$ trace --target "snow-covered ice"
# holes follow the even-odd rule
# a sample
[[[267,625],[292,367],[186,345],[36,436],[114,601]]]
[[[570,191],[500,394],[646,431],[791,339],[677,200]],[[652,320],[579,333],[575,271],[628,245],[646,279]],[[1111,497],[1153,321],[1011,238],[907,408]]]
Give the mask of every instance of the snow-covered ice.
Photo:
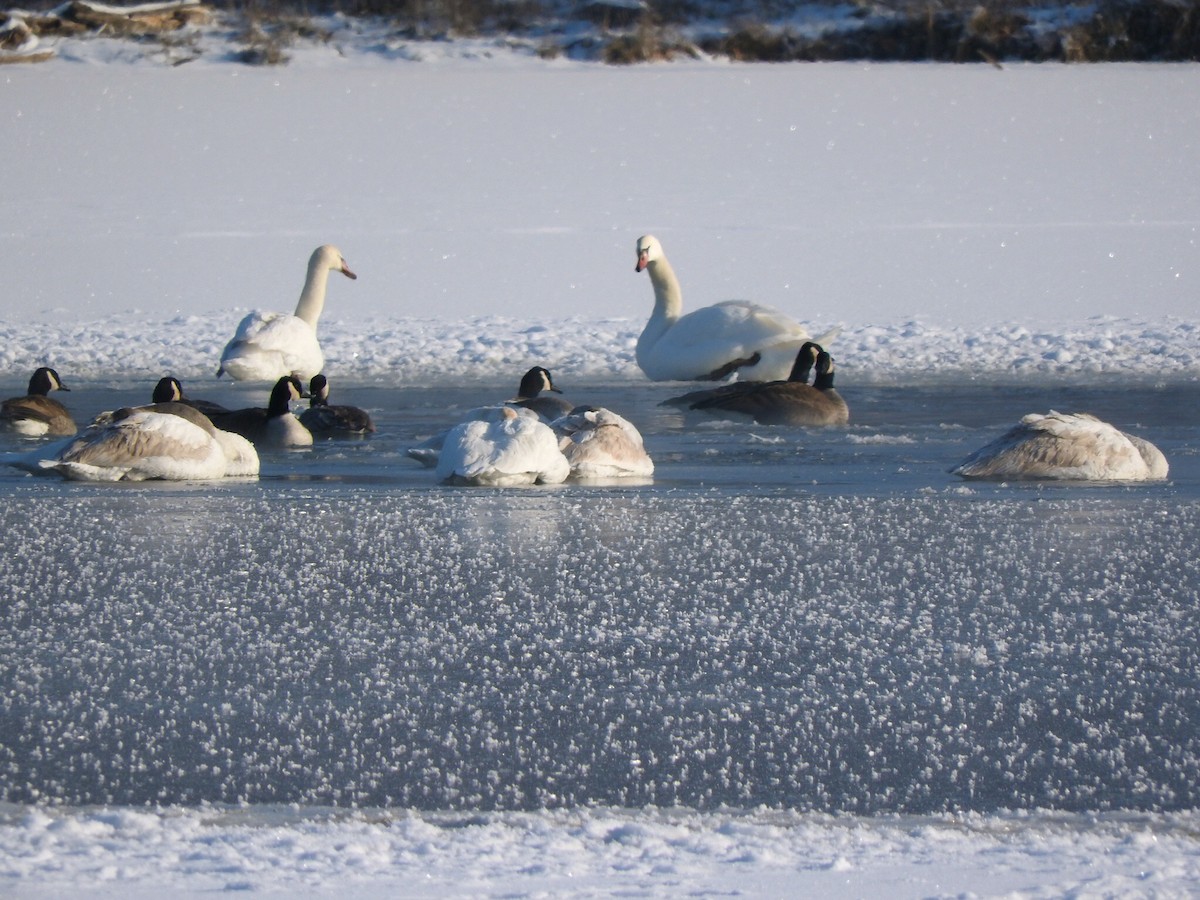
[[[36,365],[53,364],[74,390],[63,398],[81,415],[137,401],[168,371],[195,396],[252,402],[257,389],[213,380],[219,351],[249,308],[292,310],[311,249],[335,241],[360,277],[332,294],[319,328],[337,398],[369,409],[381,430],[368,440],[265,455],[261,480],[219,486],[80,486],[0,472],[0,890],[7,896],[188,897],[212,893],[384,896],[1191,896],[1199,890],[1196,602],[1200,576],[1189,538],[1200,525],[1200,322],[1196,310],[1200,66],[743,66],[706,62],[621,69],[430,47],[421,62],[314,47],[272,71],[201,60],[171,68],[128,41],[64,44],[56,61],[0,73],[4,296],[0,328],[0,384],[17,394]],[[678,386],[646,384],[632,357],[652,288],[633,268],[636,236],[652,231],[667,243],[689,307],[738,296],[776,305],[820,331],[837,326],[838,386],[852,408],[850,429],[821,432],[687,421],[657,405]],[[641,429],[657,468],[651,485],[495,492],[442,489],[403,450],[470,408],[508,396],[531,364],[546,364],[570,399],[612,406]],[[1055,406],[1088,409],[1159,443],[1173,466],[1168,483],[1140,488],[962,484],[946,470],[1024,414]]]

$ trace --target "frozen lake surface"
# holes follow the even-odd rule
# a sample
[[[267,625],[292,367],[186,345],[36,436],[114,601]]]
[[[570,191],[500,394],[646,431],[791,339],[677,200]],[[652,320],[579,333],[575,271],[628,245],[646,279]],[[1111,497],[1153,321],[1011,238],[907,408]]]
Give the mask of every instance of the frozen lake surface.
[[[681,889],[778,896],[799,882],[824,896],[922,896],[966,890],[1050,897],[1087,886],[1121,896],[1184,891],[1200,879],[1196,852],[1198,568],[1190,536],[1200,527],[1200,425],[1177,414],[1193,407],[1193,382],[1122,380],[1122,388],[999,383],[840,386],[853,412],[849,429],[768,428],[686,419],[661,404],[679,385],[562,383],[573,401],[608,403],[640,426],[658,467],[651,484],[497,490],[444,488],[402,451],[472,406],[511,395],[506,385],[413,388],[342,384],[339,399],[369,408],[380,430],[374,437],[264,455],[261,479],[212,485],[81,485],[0,470],[5,554],[0,560],[0,746],[5,804],[0,805],[0,877],[20,897],[67,890],[104,897],[242,891],[322,896],[351,884],[382,897],[403,883],[409,896],[674,894]],[[1135,487],[963,483],[945,471],[1029,409],[1092,409],[1159,444],[1173,465],[1169,482]],[[77,382],[66,399],[80,416],[145,399],[105,380]],[[209,384],[191,392],[235,405],[257,391]]]
[[[101,41],[69,47],[46,66],[5,68],[0,149],[11,173],[0,201],[7,298],[0,327],[0,387],[16,395],[38,364],[58,367],[78,418],[148,397],[149,385],[170,371],[197,397],[257,406],[265,393],[211,382],[220,349],[247,308],[291,310],[311,248],[335,241],[360,277],[334,286],[320,328],[335,400],[370,408],[381,429],[372,439],[265,456],[260,480],[212,485],[76,485],[0,471],[0,891],[6,896],[415,896],[1193,896],[1200,885],[1196,664],[1200,325],[1195,321],[1197,66],[741,66],[705,63],[615,69],[511,58],[495,48],[469,60],[448,40],[425,65],[310,46],[283,69],[157,64],[142,44]],[[633,271],[635,238],[650,230],[663,240],[684,284],[686,309],[738,296],[776,305],[818,332],[841,325],[833,350],[852,425],[827,432],[686,421],[658,403],[681,388],[644,382],[632,348],[651,306],[650,285]],[[442,488],[403,451],[480,403],[510,397],[521,371],[546,364],[571,400],[608,405],[641,427],[658,468],[652,483],[499,491]],[[961,483],[946,471],[1027,412],[1088,410],[1159,445],[1172,465],[1167,483],[1131,487]]]
[[[4,533],[17,536],[0,564],[3,616],[4,800],[72,804],[302,804],[452,810],[519,810],[587,806],[768,807],[836,813],[1191,809],[1200,779],[1195,729],[1200,575],[1188,535],[1200,526],[1200,425],[1178,421],[1195,390],[1189,382],[1108,388],[932,384],[841,389],[853,412],[849,429],[774,428],[685,419],[659,402],[680,390],[671,384],[569,385],[572,401],[607,404],[637,423],[658,466],[653,483],[498,491],[443,488],[403,450],[473,406],[510,395],[503,386],[419,389],[345,385],[339,396],[373,412],[376,436],[265,455],[260,480],[212,485],[83,485],[0,472]],[[946,470],[1016,420],[1017,411],[1088,408],[1160,445],[1173,465],[1168,483],[1133,487],[963,483]],[[142,401],[140,394],[81,384],[69,396],[101,409]],[[227,402],[247,389],[216,389],[204,394]]]

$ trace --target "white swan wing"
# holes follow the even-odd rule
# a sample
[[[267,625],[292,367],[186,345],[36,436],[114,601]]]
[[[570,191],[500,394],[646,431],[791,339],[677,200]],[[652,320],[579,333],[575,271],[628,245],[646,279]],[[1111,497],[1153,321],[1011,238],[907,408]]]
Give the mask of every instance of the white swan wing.
[[[452,426],[407,449],[406,454],[426,467],[433,468],[437,466],[439,458],[448,436],[456,426]],[[470,409],[458,424],[462,425],[469,421],[498,421],[502,418],[505,405],[492,405]],[[536,412],[519,407],[511,407],[521,415],[532,415],[537,418]]]
[[[509,485],[535,483],[557,483],[566,479],[570,470],[569,463],[559,450],[554,432],[536,419],[518,415],[514,413],[498,421],[476,420],[461,423],[448,433],[438,459],[437,474],[440,480],[459,480],[479,484]]]
[[[810,338],[807,330],[788,316],[773,308],[744,301],[728,301],[698,309],[681,317],[672,324],[654,344],[643,363],[643,368],[649,368],[648,375],[656,380],[691,380],[711,377],[739,361],[749,361],[758,353],[759,361],[754,364],[743,362],[740,377],[758,380],[777,380],[787,378],[800,345]]]
[[[226,459],[226,477],[256,477],[260,471],[260,461],[257,451],[252,442],[241,435],[215,428],[215,439],[221,447]]]
[[[234,335],[222,352],[221,368],[237,380],[274,380],[287,374],[297,374],[303,379],[309,379],[323,368],[324,359],[315,332],[309,324],[296,316],[273,313],[253,312],[243,319]]]

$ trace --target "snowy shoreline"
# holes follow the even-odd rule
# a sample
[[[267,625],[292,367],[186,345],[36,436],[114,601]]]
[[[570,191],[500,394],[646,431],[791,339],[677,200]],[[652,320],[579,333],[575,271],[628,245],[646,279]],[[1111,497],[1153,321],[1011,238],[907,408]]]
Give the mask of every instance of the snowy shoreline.
[[[286,69],[226,65],[215,53],[176,69],[129,40],[70,42],[55,62],[5,71],[0,146],[13,172],[4,196],[8,299],[0,321],[0,381],[22,389],[35,366],[52,363],[70,385],[106,383],[133,392],[171,371],[199,396],[211,387],[220,350],[249,306],[290,311],[311,248],[336,240],[362,280],[338,285],[318,331],[338,385],[507,384],[534,362],[549,367],[564,390],[590,383],[642,384],[633,346],[650,310],[651,287],[633,274],[635,237],[650,230],[669,243],[691,309],[737,295],[779,306],[819,333],[837,325],[838,388],[940,381],[1116,385],[1200,381],[1200,320],[1191,283],[1196,257],[1197,66],[748,66],[690,63],[617,69],[567,60],[531,60],[483,41],[421,46],[430,65],[405,64],[407,46],[347,55],[330,45],[298,47]],[[1192,781],[1180,783],[1177,812],[1024,812],[916,817],[825,816],[791,811],[581,808],[512,813],[277,807],[0,805],[0,890],[5,896],[184,897],[231,891],[311,897],[648,896],[1190,896],[1200,884],[1200,844]],[[164,639],[126,627],[120,604],[180,579],[157,540],[185,528],[179,547],[213,564],[190,566],[198,606],[210,601],[209,572],[238,582],[244,558],[284,535],[286,566],[251,566],[264,598],[290,597],[319,576],[304,527],[329,525],[347,541],[375,520],[374,542],[409,549],[451,540],[462,559],[429,558],[445,585],[523,582],[527,536],[558,540],[603,506],[599,537],[626,541],[630,503],[622,494],[525,495],[525,510],[497,498],[389,488],[364,520],[361,486],[278,479],[215,498],[209,490],[74,492],[38,482],[9,533],[29,613],[48,617],[36,640],[19,641],[37,665],[10,664],[7,677],[70,675],[65,647],[98,661],[71,709],[103,711],[90,689],[126,689],[103,663],[117,640],[142,672],[141,646],[205,663],[211,640]],[[1052,650],[1074,660],[1085,621],[1122,689],[1162,678],[1163,645],[1181,649],[1175,685],[1189,695],[1195,569],[1185,541],[1195,508],[1168,486],[1157,506],[1141,491],[1110,492],[1103,516],[1093,493],[1071,493],[1052,524],[1034,492],[1004,492],[973,545],[971,528],[912,522],[912,501],[844,501],[839,527],[820,531],[815,514],[779,531],[780,501],[752,541],[726,530],[734,504],[710,499],[716,519],[691,520],[686,494],[667,493],[682,515],[647,515],[637,540],[618,545],[630,562],[688,560],[698,537],[715,536],[702,564],[753,549],[748,591],[817,537],[836,538],[852,556],[845,584],[867,571],[895,597],[923,598],[905,579],[961,560],[967,569],[947,603],[947,638],[922,644],[935,674],[950,660],[984,674],[1001,668],[952,630],[982,582],[997,596],[1058,597],[1065,567],[1102,592],[1078,590]],[[169,628],[229,624],[270,674],[303,674],[329,633],[314,628],[308,654],[291,655],[294,618],[283,616],[274,632],[239,616],[247,596],[235,582],[221,608],[177,622],[148,594],[145,608]],[[827,622],[863,628],[876,661],[895,622],[867,600]],[[73,735],[104,731],[91,718],[65,719],[65,730],[26,749],[75,761]],[[64,622],[45,598],[44,573],[63,579],[81,640],[54,642]],[[1194,459],[1194,411],[1174,400],[1158,419],[1178,426],[1179,472]],[[60,701],[46,680],[5,694],[8,721],[42,727],[20,698]],[[594,583],[562,565],[580,596],[611,597],[612,555],[597,561]],[[481,576],[474,532],[510,540],[513,550]],[[889,484],[932,448],[880,450]],[[1095,631],[1104,622],[1154,637],[1145,656]],[[1192,755],[1186,714],[1151,752]],[[1023,642],[992,649],[993,626],[978,638],[1020,677]],[[713,653],[726,646],[717,615],[696,624]],[[130,556],[124,532],[141,528],[141,567],[111,565]],[[345,617],[351,591],[337,589],[318,611]],[[125,586],[91,594],[76,568]],[[736,432],[712,432],[715,459],[742,441]],[[1174,581],[1165,589],[1153,553],[1170,551]],[[843,556],[829,551],[829,590],[842,585]],[[1055,777],[1087,785],[1088,772],[1067,761]],[[472,633],[432,612],[427,620],[450,637]],[[1135,611],[1121,606],[1148,583],[1160,590]],[[601,620],[615,652],[632,632]],[[442,524],[425,525],[419,503],[440,503]],[[676,577],[682,598],[703,586],[692,571]],[[291,706],[303,726],[310,699],[297,694]],[[116,629],[103,639],[90,629],[106,615]],[[1106,751],[1083,733],[1070,748]],[[961,535],[960,550],[945,553],[944,535]],[[659,525],[685,521],[672,543]],[[221,720],[186,713],[184,727]],[[392,647],[365,660],[396,663]],[[121,767],[112,750],[91,761]],[[1002,526],[1010,543],[985,543]],[[340,632],[357,640],[362,618]]]
[[[983,327],[939,326],[916,320],[887,325],[845,326],[830,346],[845,383],[922,383],[943,378],[984,377],[994,381],[1058,380],[1068,383],[1125,378],[1141,381],[1194,381],[1200,378],[1200,323],[1171,318],[1158,322],[1095,317],[1084,322],[1054,327],[1004,323]],[[634,346],[643,322],[631,319],[548,319],[532,323],[512,318],[483,316],[455,321],[419,318],[375,318],[323,321],[320,330],[330,372],[342,383],[382,383],[414,386],[471,383],[507,383],[531,364],[545,365],[560,379],[600,382],[645,380],[634,359]],[[245,310],[158,320],[137,311],[78,322],[0,323],[0,368],[13,383],[23,383],[36,366],[53,365],[69,381],[152,381],[168,373],[191,382],[212,379],[221,348]],[[810,331],[822,331],[836,323],[810,323]]]
[[[1185,896],[1200,874],[1196,814],[1023,814],[869,818],[756,811],[701,813],[683,809],[649,810],[590,809],[544,813],[427,814],[368,810],[206,809],[0,809],[0,854],[7,858],[0,877],[15,897],[47,896],[62,890],[78,897],[153,897],[168,887],[174,898],[235,891],[261,896],[403,896],[411,898],[553,896],[591,897],[695,895],[861,897],[981,896],[1052,897],[1079,895],[1116,897]]]

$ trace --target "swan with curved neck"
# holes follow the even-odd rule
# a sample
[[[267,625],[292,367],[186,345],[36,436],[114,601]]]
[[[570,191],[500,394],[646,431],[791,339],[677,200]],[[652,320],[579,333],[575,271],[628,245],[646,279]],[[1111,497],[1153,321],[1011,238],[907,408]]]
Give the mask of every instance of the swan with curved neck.
[[[316,335],[316,327],[325,303],[329,273],[336,270],[352,280],[358,277],[347,265],[340,251],[332,245],[324,245],[317,248],[310,257],[305,283],[293,315],[256,311],[249,314],[241,321],[235,334],[223,350],[217,376],[227,373],[237,381],[274,381],[285,375],[295,375],[306,380],[320,373],[325,360]]]
[[[655,307],[637,342],[636,359],[645,374],[653,381],[686,380],[720,380],[735,375],[740,380],[771,381],[787,379],[799,349],[810,337],[804,327],[773,308],[744,301],[728,301],[683,314],[680,284],[658,240],[650,234],[637,240],[637,272],[647,271],[654,289]],[[816,339],[819,344],[837,335],[836,330]]]

